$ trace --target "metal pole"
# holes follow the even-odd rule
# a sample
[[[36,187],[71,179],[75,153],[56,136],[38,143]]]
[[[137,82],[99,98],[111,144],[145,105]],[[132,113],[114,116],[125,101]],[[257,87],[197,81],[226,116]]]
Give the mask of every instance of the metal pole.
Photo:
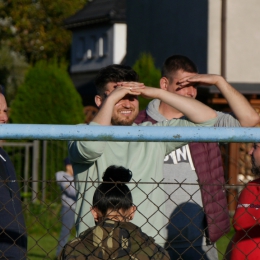
[[[46,173],[47,157],[47,142],[45,139],[43,142],[43,149],[42,166],[42,182],[43,180],[42,185],[42,201],[45,201],[46,199]]]
[[[24,171],[24,175],[25,183],[26,183],[24,187],[24,191],[26,199],[27,201],[28,186],[29,185],[28,182],[29,173],[28,175],[29,167],[29,146],[25,146],[25,156]]]
[[[252,128],[236,127],[232,128],[226,127],[174,127],[164,126],[160,127],[156,126],[108,126],[86,125],[78,125],[74,126],[70,125],[28,125],[10,124],[11,125],[0,124],[0,139],[19,139],[42,140],[74,140],[97,141],[143,141],[164,142],[168,141],[179,142],[192,142],[190,141],[202,142],[260,142],[260,128]]]
[[[38,195],[38,172],[39,154],[39,142],[40,141],[37,140],[33,141],[33,164],[32,181],[32,201],[35,202],[37,201]]]

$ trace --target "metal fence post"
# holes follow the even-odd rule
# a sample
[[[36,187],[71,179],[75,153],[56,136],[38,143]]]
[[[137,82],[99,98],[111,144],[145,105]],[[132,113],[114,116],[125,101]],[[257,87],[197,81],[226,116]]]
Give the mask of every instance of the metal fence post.
[[[39,140],[34,140],[33,143],[33,164],[32,181],[32,202],[36,202],[37,201],[38,191],[38,172],[39,154]]]
[[[42,201],[45,201],[46,199],[46,173],[47,157],[47,141],[45,140],[43,141],[43,145],[42,154],[43,152],[42,159],[42,182],[43,180],[42,185]]]
[[[24,192],[25,196],[24,200],[27,201],[28,197],[27,198],[28,191],[28,187],[29,173],[28,175],[29,169],[29,146],[25,146],[25,156],[24,171],[24,178],[26,182],[26,184],[24,186]]]

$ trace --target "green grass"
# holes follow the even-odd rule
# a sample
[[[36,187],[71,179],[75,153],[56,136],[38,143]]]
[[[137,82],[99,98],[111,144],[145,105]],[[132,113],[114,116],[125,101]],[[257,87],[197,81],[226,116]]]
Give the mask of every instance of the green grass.
[[[52,259],[54,259],[56,255],[57,241],[59,235],[58,233],[56,237],[51,236],[53,235],[46,234],[48,235],[39,235],[36,234],[32,236],[29,236],[28,241],[28,260]],[[69,240],[73,239],[76,236],[72,234]]]
[[[55,258],[57,246],[61,228],[60,215],[61,204],[56,203],[44,204],[35,203],[33,204],[31,203],[26,206],[25,213],[25,218],[27,230],[28,238],[28,260],[53,259]],[[75,237],[75,228],[73,228],[70,240]]]
[[[53,259],[55,258],[57,243],[57,239],[50,235],[43,235],[45,236],[34,234],[36,235],[30,236],[29,235],[28,242],[28,259],[31,260],[49,259]]]
[[[234,230],[233,227],[232,227],[229,233],[226,235],[222,237],[217,241],[217,245],[219,260],[222,260],[224,255],[225,255],[226,249],[230,241],[234,234]]]

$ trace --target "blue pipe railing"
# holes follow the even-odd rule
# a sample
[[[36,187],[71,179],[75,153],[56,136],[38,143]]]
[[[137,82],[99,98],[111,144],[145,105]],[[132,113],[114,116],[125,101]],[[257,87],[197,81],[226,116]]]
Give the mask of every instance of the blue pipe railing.
[[[28,124],[0,124],[0,140],[7,139],[21,139],[44,140],[76,140],[109,141],[180,141],[213,142],[260,142],[260,128],[242,128],[206,127],[167,127],[145,126],[101,126],[77,125],[50,125]]]

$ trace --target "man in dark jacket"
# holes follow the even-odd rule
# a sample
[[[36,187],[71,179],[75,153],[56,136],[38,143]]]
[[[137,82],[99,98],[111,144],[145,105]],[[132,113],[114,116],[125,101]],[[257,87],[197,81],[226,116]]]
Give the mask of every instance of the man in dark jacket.
[[[8,156],[4,150],[0,147],[0,201],[1,205],[0,216],[0,259],[10,259],[18,260],[26,259],[27,242],[27,238],[25,224],[23,215],[18,183],[16,181],[16,176],[14,167]],[[8,122],[7,107],[6,101],[4,96],[0,91],[0,123],[2,124]]]
[[[204,259],[218,259],[218,254],[214,242],[224,234],[229,231],[229,219],[227,203],[223,184],[225,183],[220,150],[217,143],[191,143],[180,148],[165,157],[164,164],[164,181],[167,183],[177,183],[175,184],[165,184],[166,202],[166,215],[170,220],[165,225],[167,236],[165,245],[172,259],[187,259],[191,260]],[[255,126],[259,121],[259,116],[244,97],[238,92],[222,77],[218,75],[199,75],[196,66],[191,60],[184,56],[179,55],[175,55],[168,58],[165,62],[162,69],[162,76],[160,80],[160,87],[166,91],[192,98],[196,98],[197,92],[196,85],[215,85],[227,100],[235,116],[218,112],[218,119],[215,126],[224,127],[238,127],[240,126],[251,127]],[[135,122],[137,124],[147,121],[155,122],[184,117],[182,113],[174,108],[159,100],[153,100],[149,104],[146,110],[140,112]]]

